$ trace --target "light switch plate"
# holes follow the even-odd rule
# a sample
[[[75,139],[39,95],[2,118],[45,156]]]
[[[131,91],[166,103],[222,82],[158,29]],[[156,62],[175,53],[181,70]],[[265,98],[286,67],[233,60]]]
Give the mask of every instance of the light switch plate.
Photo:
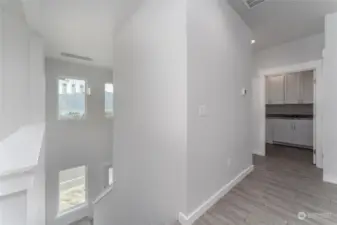
[[[199,117],[206,117],[207,115],[207,106],[205,105],[199,105],[198,109],[198,113]]]

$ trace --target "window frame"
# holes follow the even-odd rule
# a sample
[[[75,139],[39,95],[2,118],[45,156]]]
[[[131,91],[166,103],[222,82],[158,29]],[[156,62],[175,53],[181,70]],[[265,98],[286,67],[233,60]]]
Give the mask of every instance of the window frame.
[[[57,96],[57,109],[56,107],[57,119],[59,121],[82,121],[87,119],[88,109],[88,91],[89,87],[88,80],[84,78],[81,78],[73,76],[59,76],[56,78]],[[67,117],[62,117],[60,114],[60,107],[59,103],[60,99],[59,88],[59,81],[62,80],[67,80],[65,79],[76,80],[80,80],[85,82],[84,89],[85,96],[84,101],[84,105],[85,105],[84,109],[84,113],[82,117],[77,119],[75,118]]]
[[[106,110],[106,106],[105,102],[106,102],[105,94],[106,86],[107,84],[111,84],[113,89],[112,95],[113,93],[114,95],[114,85],[113,82],[105,82],[104,85],[104,115],[106,119],[113,119],[114,115],[114,109],[113,105],[114,106],[113,102],[114,104],[114,99],[112,99],[112,112],[111,115],[108,115]],[[113,94],[112,98],[114,98],[114,96]]]
[[[111,187],[111,185],[112,187],[115,181],[114,173],[114,169],[112,163],[107,163],[103,164],[103,190],[104,190]],[[110,182],[110,168],[112,171],[112,180],[111,184],[110,184],[109,180]]]

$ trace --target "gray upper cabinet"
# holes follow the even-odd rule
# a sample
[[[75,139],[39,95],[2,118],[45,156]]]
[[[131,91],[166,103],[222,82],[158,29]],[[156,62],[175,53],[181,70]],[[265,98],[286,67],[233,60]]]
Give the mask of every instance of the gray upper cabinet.
[[[313,71],[306,71],[301,74],[301,97],[302,103],[308,104],[312,104],[314,101],[314,75]]]
[[[301,90],[300,83],[300,76],[297,74],[287,74],[289,75],[285,75],[285,99],[284,103],[287,104],[297,104],[301,103],[300,98],[300,88]]]
[[[314,101],[314,71],[307,71],[303,72],[291,73],[286,75],[282,75],[270,76],[266,77],[266,103],[269,104],[312,104]]]
[[[266,78],[266,83],[267,89],[266,87],[267,97],[267,104],[283,104],[284,102],[284,76],[282,75],[279,75],[275,76],[270,76]]]

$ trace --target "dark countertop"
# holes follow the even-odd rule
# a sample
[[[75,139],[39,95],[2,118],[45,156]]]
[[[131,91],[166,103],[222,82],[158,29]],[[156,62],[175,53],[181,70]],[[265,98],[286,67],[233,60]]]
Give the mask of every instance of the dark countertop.
[[[267,114],[266,117],[267,118],[284,119],[313,119],[313,115],[305,115],[301,114],[303,115],[293,114]]]

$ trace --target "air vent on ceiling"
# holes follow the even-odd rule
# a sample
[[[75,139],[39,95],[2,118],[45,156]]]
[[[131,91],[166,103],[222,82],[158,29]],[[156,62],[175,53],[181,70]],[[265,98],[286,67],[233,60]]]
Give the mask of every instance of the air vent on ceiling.
[[[93,61],[93,59],[89,57],[81,56],[69,53],[61,53],[61,55],[65,57],[77,59],[82,60],[89,61]]]
[[[246,6],[250,9],[266,1],[267,0],[243,0]]]

